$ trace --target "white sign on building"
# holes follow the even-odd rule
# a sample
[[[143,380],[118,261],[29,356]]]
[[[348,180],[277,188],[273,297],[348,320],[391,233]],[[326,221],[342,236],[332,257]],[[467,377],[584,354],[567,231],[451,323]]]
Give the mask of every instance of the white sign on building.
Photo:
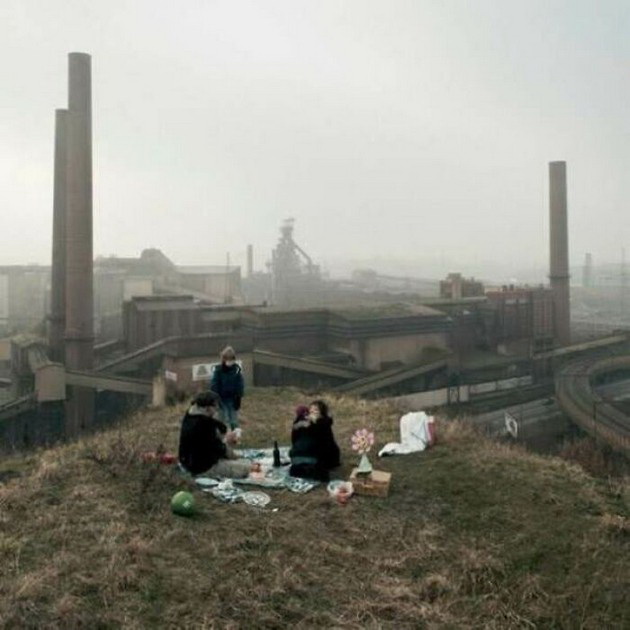
[[[217,363],[206,363],[202,364],[197,364],[192,366],[192,377],[193,381],[201,381],[210,379],[215,366],[220,365]]]
[[[211,363],[197,364],[192,366],[192,375],[193,381],[197,381],[208,380],[210,379],[215,368],[219,368],[221,364],[217,362]],[[242,363],[239,359],[235,363],[242,369]]]

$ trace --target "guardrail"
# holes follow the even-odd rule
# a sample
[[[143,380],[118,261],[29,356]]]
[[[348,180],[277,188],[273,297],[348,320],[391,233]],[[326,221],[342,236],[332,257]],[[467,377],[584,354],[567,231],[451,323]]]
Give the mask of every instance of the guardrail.
[[[342,385],[332,389],[335,393],[362,394],[381,389],[432,371],[446,368],[447,364],[446,358],[440,360],[396,368],[369,375]]]

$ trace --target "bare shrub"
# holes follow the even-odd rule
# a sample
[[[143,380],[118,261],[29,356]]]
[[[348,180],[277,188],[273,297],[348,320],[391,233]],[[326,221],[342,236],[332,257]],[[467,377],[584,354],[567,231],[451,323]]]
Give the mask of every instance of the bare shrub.
[[[593,438],[586,437],[581,439],[570,442],[563,447],[559,454],[561,458],[577,463],[579,465],[590,474],[597,477],[607,477],[614,474],[614,466],[609,449],[598,444]]]

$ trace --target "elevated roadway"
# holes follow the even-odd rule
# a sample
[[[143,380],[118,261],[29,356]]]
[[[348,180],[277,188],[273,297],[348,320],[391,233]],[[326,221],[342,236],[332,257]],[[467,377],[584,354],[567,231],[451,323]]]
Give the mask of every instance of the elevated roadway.
[[[620,409],[611,401],[604,398],[600,389],[596,389],[594,385],[597,378],[609,372],[630,371],[630,355],[610,358],[584,358],[567,363],[555,376],[555,390],[558,403],[563,411],[582,429],[597,439],[603,440],[614,448],[630,455],[630,417]]]
[[[416,377],[447,368],[447,359],[440,359],[428,362],[426,361],[412,365],[408,365],[367,375],[332,389],[332,392],[356,395],[360,395],[368,393],[409,380]]]
[[[348,380],[355,380],[366,376],[369,372],[361,369],[317,360],[261,350],[254,350],[252,354],[255,365],[256,364],[280,367],[309,373],[336,377]]]

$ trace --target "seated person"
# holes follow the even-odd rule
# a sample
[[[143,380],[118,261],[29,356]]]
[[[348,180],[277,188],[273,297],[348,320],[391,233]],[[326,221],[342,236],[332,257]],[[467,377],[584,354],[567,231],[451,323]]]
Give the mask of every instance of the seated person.
[[[329,470],[340,465],[340,452],[332,431],[333,420],[329,413],[327,404],[319,399],[312,402],[309,408],[301,406],[296,409],[296,417],[292,427],[291,466],[289,473],[292,476],[325,481],[329,480]]]
[[[230,446],[238,441],[235,432],[228,432],[225,424],[216,418],[219,410],[219,396],[212,391],[202,393],[196,396],[182,421],[179,448],[179,460],[182,466],[193,475],[199,475],[204,473],[212,477],[237,478],[246,478],[251,471],[258,470],[259,466],[245,459],[237,459]]]

